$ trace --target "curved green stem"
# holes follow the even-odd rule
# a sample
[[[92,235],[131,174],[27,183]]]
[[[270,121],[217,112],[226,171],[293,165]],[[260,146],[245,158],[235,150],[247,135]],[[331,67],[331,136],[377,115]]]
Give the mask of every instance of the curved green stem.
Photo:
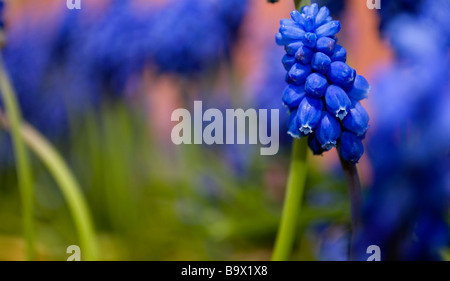
[[[64,197],[67,202],[77,230],[80,242],[80,246],[83,260],[97,260],[97,254],[95,234],[92,220],[88,206],[85,200],[80,187],[64,160],[45,138],[31,126],[24,124],[21,128],[21,133],[28,145],[33,151],[43,162],[53,176],[61,190]]]
[[[3,62],[0,57],[0,88],[7,117],[9,121],[10,132],[13,144],[14,153],[16,161],[18,183],[21,196],[22,205],[23,229],[25,237],[26,251],[26,260],[35,260],[35,244],[34,221],[34,190],[31,165],[27,149],[25,146],[23,138],[20,132],[21,116],[20,110],[10,81],[4,69]]]
[[[10,130],[13,137],[16,152],[18,156],[18,169],[19,183],[25,184],[22,195],[24,203],[25,222],[27,239],[27,247],[28,259],[33,259],[33,216],[32,207],[33,191],[31,183],[31,170],[26,155],[26,149],[24,143],[26,143],[31,149],[41,160],[47,168],[57,183],[67,203],[75,224],[77,230],[80,243],[81,252],[83,260],[97,260],[97,254],[95,233],[92,220],[89,209],[78,183],[64,160],[46,139],[36,130],[31,126],[21,122],[19,109],[16,102],[14,91],[4,70],[3,65],[0,60],[0,88],[2,92],[6,108],[8,113],[6,117],[0,114],[0,123],[6,128]]]
[[[298,223],[298,217],[300,212],[307,172],[307,142],[305,137],[300,140],[294,139],[292,156],[288,182],[282,214],[282,217],[277,236],[274,250],[272,258],[273,261],[285,261],[289,259],[295,239],[295,233]]]

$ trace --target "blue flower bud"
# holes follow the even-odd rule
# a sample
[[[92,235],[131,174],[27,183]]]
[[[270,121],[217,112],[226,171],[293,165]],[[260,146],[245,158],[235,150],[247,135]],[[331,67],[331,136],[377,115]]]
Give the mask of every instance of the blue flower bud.
[[[304,14],[300,14],[300,17],[298,19],[298,24],[305,30],[306,30],[305,26],[306,22],[306,19]]]
[[[353,88],[352,89],[348,94],[349,97],[354,100],[359,101],[368,97],[370,89],[370,86],[368,82],[363,76],[359,75],[357,75],[353,84]]]
[[[304,14],[305,15],[309,13],[309,7],[310,6],[306,5],[302,7],[300,11],[302,13],[300,14]]]
[[[314,30],[315,26],[315,20],[314,16],[306,15],[302,14],[303,20],[303,25],[306,32],[312,32]]]
[[[351,102],[347,95],[343,89],[339,87],[334,85],[330,85],[327,89],[325,95],[325,101],[327,109],[332,115],[342,120],[346,116],[351,105]]]
[[[318,15],[319,9],[318,4],[316,3],[312,3],[310,6],[310,7],[309,11],[312,16],[316,17],[317,13]]]
[[[364,151],[363,145],[360,139],[354,134],[350,132],[343,132],[340,138],[340,153],[343,159],[354,164],[358,162],[362,155],[363,155]]]
[[[304,85],[298,86],[294,84],[289,84],[285,89],[283,93],[282,100],[283,104],[287,107],[292,111],[298,107],[300,103],[303,99],[305,95],[305,89]]]
[[[335,44],[337,42],[333,39],[328,37],[322,37],[317,40],[316,49],[320,52],[321,52],[327,55],[327,56],[331,56],[334,54]]]
[[[293,21],[297,22],[298,24],[300,21],[301,16],[300,12],[296,11],[298,10],[293,10],[290,14]]]
[[[295,63],[289,71],[288,73],[289,77],[292,81],[298,85],[301,85],[305,83],[306,79],[308,76],[312,71],[312,70],[310,65],[304,65],[299,63]]]
[[[290,56],[286,54],[287,55],[284,55],[282,59],[282,63],[286,71],[289,71],[294,64],[295,62],[295,57],[291,56]]]
[[[345,63],[340,61],[335,61],[337,62],[332,62],[328,71],[327,74],[328,79],[335,84],[341,87],[342,88],[346,88],[351,86],[354,80],[356,75],[356,71]]]
[[[310,48],[314,48],[316,44],[317,40],[317,35],[314,33],[308,32],[308,34],[307,32],[303,38],[302,43],[303,41],[304,45]]]
[[[330,57],[333,62],[335,61],[339,61],[346,62],[347,57],[347,53],[345,48],[340,45],[336,45],[334,51],[333,55]]]
[[[303,64],[310,64],[312,58],[314,53],[313,50],[303,45],[303,46],[300,47],[296,53],[295,56],[296,59]]]
[[[343,120],[343,124],[345,128],[346,129],[354,133],[358,136],[363,136],[366,132],[369,126],[368,127],[369,120],[369,116],[367,112],[364,108],[360,103],[356,103],[354,107],[350,109],[348,114]]]
[[[331,59],[326,55],[324,53],[318,52],[313,55],[313,57],[311,63],[313,69],[322,74],[326,74],[328,70],[331,63]]]
[[[336,146],[336,143],[341,134],[341,129],[339,121],[335,117],[328,113],[329,112],[323,111],[321,119],[315,132],[317,139],[321,145],[323,149],[327,151]]]
[[[300,26],[293,20],[289,19],[281,19],[280,21],[280,25],[279,32],[281,32],[281,26],[292,26],[296,27]]]
[[[325,24],[320,26],[316,29],[316,33],[319,38],[322,37],[326,37],[333,36],[339,32],[341,28],[341,25],[339,21],[333,20],[335,21],[331,21]]]
[[[288,124],[287,122],[288,128],[288,132],[287,132],[291,137],[298,138],[298,139],[301,137],[299,129],[300,125],[298,121],[298,112],[299,111],[295,110],[293,111],[292,111],[288,119]]]
[[[323,96],[328,85],[326,77],[321,74],[317,73],[313,73],[307,77],[305,85],[305,89],[307,94],[312,97],[316,98],[320,98]]]
[[[321,117],[322,107],[322,100],[318,99],[305,96],[305,97],[299,105],[298,114],[299,129],[301,134],[304,135],[310,134],[315,129],[319,122]]]
[[[327,7],[323,6],[319,11],[316,17],[315,22],[315,26],[318,27],[323,24],[324,24],[326,20],[329,16],[330,15],[330,11]]]
[[[300,40],[304,37],[305,33],[305,32],[299,25],[295,24],[295,25],[288,24],[284,24],[280,26],[279,31],[283,36],[289,40]]]
[[[318,8],[318,4],[316,3],[314,3],[310,5],[311,6],[306,5],[302,7],[301,12],[308,16],[311,16],[315,18],[319,10]]]
[[[308,145],[312,151],[314,155],[320,155],[325,151],[322,147],[322,146],[317,139],[316,136],[315,131],[308,136]]]
[[[303,46],[303,43],[300,41],[295,41],[297,42],[293,42],[286,45],[285,48],[286,53],[290,56],[294,56],[298,50],[299,48]]]
[[[275,37],[276,41],[275,39],[277,45],[285,45],[289,43],[290,41],[285,38],[284,38],[282,34],[278,32]]]

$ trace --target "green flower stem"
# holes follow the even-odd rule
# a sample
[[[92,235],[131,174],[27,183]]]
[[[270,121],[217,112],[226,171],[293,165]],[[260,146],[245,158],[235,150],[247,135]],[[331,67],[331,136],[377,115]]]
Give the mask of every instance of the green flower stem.
[[[14,153],[16,161],[18,182],[22,204],[23,228],[25,237],[26,253],[26,260],[35,260],[35,242],[34,219],[34,192],[33,179],[31,165],[27,149],[20,131],[20,126],[22,118],[12,86],[4,69],[3,62],[0,57],[0,89],[6,112],[10,125],[10,132],[13,144]]]
[[[273,261],[285,261],[289,259],[295,239],[295,233],[298,223],[298,217],[300,212],[307,172],[307,141],[305,137],[300,140],[294,138],[291,163],[284,204],[282,213],[282,217],[277,236],[274,250],[272,258]]]
[[[307,150],[308,148],[306,138],[300,139],[302,140],[294,139],[291,163],[284,204],[282,213],[282,217],[278,232],[272,257],[272,261],[284,261],[288,260],[291,254],[295,238],[295,231],[297,227],[299,213],[300,213],[307,172]],[[294,0],[295,7],[299,12],[304,5],[311,5],[311,0]]]
[[[347,183],[349,192],[351,207],[352,231],[352,235],[350,249],[350,260],[353,260],[355,256],[354,251],[354,241],[355,233],[360,230],[362,222],[362,194],[360,181],[359,177],[358,172],[355,165],[348,162],[343,159],[340,153],[338,153]]]
[[[0,113],[0,123],[6,128],[10,130],[14,140],[20,139],[19,145],[14,144],[16,151],[20,146],[21,151],[19,155],[22,162],[18,161],[20,169],[27,169],[19,174],[19,180],[25,181],[27,185],[25,191],[26,199],[25,203],[27,216],[25,221],[26,225],[27,241],[33,239],[33,219],[32,206],[33,190],[31,184],[31,169],[26,159],[24,163],[23,158],[27,159],[26,157],[24,143],[26,143],[31,149],[42,161],[56,181],[67,203],[75,224],[78,234],[80,244],[82,260],[98,260],[96,238],[92,218],[87,204],[83,195],[80,187],[69,168],[63,159],[47,140],[36,130],[31,126],[20,122],[20,115],[13,89],[5,72],[3,65],[0,60],[0,88],[2,92],[7,112],[7,117]],[[27,249],[32,249],[31,246],[27,242]]]

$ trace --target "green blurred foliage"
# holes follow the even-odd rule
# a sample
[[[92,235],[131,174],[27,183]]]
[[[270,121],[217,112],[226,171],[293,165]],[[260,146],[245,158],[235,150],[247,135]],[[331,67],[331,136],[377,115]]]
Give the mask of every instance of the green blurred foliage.
[[[264,157],[259,155],[256,150],[250,154],[250,166],[244,176],[239,176],[224,160],[223,147],[207,147],[198,145],[162,146],[148,128],[147,115],[130,104],[116,103],[104,104],[100,111],[88,110],[83,119],[72,120],[70,142],[56,144],[70,165],[83,188],[91,210],[98,235],[101,259],[114,260],[268,260],[270,256],[280,217],[285,173],[288,169],[289,156],[285,151],[275,157]],[[55,183],[40,162],[33,158],[36,177],[36,204],[38,243],[38,259],[65,260],[68,256],[65,252],[68,245],[77,244],[76,232],[68,209]],[[345,198],[346,188],[338,177],[338,182],[311,165],[306,194],[314,187],[315,191],[340,193],[343,199],[324,206],[309,205],[307,198],[299,226],[299,238],[310,224],[319,221],[348,222],[348,207]],[[0,241],[11,244],[8,239],[19,239],[17,247],[8,248],[11,253],[2,253],[0,259],[16,259],[21,243],[20,205],[14,169],[1,168],[0,175],[2,184],[0,188]],[[296,244],[295,258],[306,259],[315,259],[317,250],[308,238],[304,237]]]

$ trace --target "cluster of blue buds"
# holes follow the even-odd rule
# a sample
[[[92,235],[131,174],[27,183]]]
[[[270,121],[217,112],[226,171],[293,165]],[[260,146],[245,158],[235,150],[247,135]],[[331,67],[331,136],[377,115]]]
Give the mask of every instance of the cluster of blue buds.
[[[342,157],[347,161],[354,163],[358,162],[364,151],[361,141],[365,136],[368,126],[369,118],[368,114],[359,101],[368,97],[370,87],[366,79],[362,75],[357,75],[355,70],[346,64],[347,53],[344,47],[337,44],[336,34],[340,31],[341,25],[339,21],[333,20],[327,7],[319,8],[317,4],[302,7],[301,12],[295,10],[291,12],[291,19],[282,19],[279,32],[276,36],[276,44],[285,46],[286,53],[282,60],[283,65],[287,71],[286,80],[289,84],[284,91],[282,99],[283,103],[289,110],[291,114],[289,120],[289,133],[292,137],[300,138],[308,135],[308,143],[314,154],[319,155],[337,146]]]

